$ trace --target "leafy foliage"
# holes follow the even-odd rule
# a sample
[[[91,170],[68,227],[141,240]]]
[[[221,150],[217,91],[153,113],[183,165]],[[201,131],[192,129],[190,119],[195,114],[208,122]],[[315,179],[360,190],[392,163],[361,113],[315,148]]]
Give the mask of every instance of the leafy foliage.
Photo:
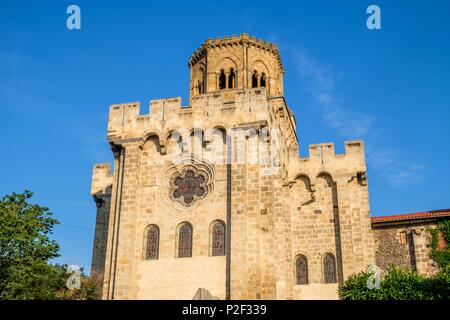
[[[81,274],[81,289],[67,289],[66,283],[69,276],[66,265],[54,265],[48,264],[48,260],[58,256],[59,246],[55,241],[50,239],[53,227],[58,221],[53,218],[48,208],[27,203],[32,196],[32,192],[26,191],[24,193],[7,195],[0,199],[0,299],[15,299],[19,300],[40,299],[100,299],[100,279],[96,276],[87,277]]]
[[[66,282],[68,278],[68,265],[55,265],[54,267],[57,271],[59,278],[64,281],[64,285],[57,289],[55,293],[55,299],[68,300],[97,300],[101,299],[101,277],[95,274],[88,276],[84,275],[82,269],[80,276],[81,276],[80,287],[79,289],[68,289],[66,286]]]
[[[51,298],[54,287],[59,285],[53,276],[54,270],[47,264],[48,260],[58,256],[59,245],[49,238],[53,227],[58,221],[52,218],[52,214],[48,208],[30,204],[26,201],[33,196],[31,192],[27,191],[21,194],[12,193],[3,197],[0,201],[0,299],[26,299],[35,298],[40,299]]]
[[[379,289],[369,289],[367,282],[369,278],[375,276],[373,273],[361,272],[350,276],[339,290],[340,297],[345,300],[446,300],[450,299],[450,269],[441,270],[436,274],[430,277],[423,276],[412,270],[392,267],[385,276],[381,278]]]
[[[102,280],[100,276],[93,274],[95,275],[87,276],[82,275],[81,281],[81,285],[80,289],[70,289],[64,290],[64,294],[63,299],[70,300],[101,300],[101,290]]]
[[[367,284],[369,277],[374,277],[374,273],[362,272],[350,276],[339,290],[339,294],[342,299],[349,300],[450,300],[450,220],[445,220],[438,223],[436,228],[429,229],[431,237],[431,258],[435,261],[438,266],[438,272],[434,275],[430,277],[423,276],[414,271],[392,267],[388,272],[380,281],[380,289],[369,289]],[[439,237],[442,236],[445,242],[445,248],[439,248]]]
[[[450,267],[450,220],[445,220],[438,223],[437,227],[429,230],[431,237],[431,257],[437,264],[440,269]],[[445,247],[442,251],[439,247],[439,235],[441,235],[445,242]]]

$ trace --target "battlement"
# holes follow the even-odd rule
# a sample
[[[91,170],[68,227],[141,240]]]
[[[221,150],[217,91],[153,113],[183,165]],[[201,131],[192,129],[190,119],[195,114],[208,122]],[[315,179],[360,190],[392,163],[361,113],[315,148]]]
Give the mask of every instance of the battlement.
[[[344,181],[349,181],[352,177],[356,177],[357,175],[360,183],[365,178],[366,167],[363,141],[356,140],[354,141],[345,141],[345,152],[342,154],[336,154],[334,143],[327,143],[313,144],[309,145],[309,157],[301,157],[296,161],[291,161],[289,164],[289,171],[290,179],[295,179],[300,174],[306,175],[310,177],[315,177],[319,174],[324,172],[330,174],[333,178],[344,177]]]
[[[232,107],[237,104],[243,104],[247,101],[252,102],[256,102],[267,101],[267,91],[263,88],[253,88],[255,89],[239,90],[232,89],[230,90],[225,90],[217,91],[207,94],[199,95],[192,98],[191,107],[198,107],[214,105],[224,105],[224,107],[228,106]]]
[[[349,157],[360,157],[364,158],[364,142],[360,140],[353,141],[345,141],[345,154],[336,154],[335,151],[334,143],[327,143],[313,144],[309,145],[309,158],[299,158],[304,161],[313,160],[311,161],[319,160],[324,163],[333,160],[337,158]]]
[[[243,89],[223,90],[197,96],[192,99],[190,106],[182,106],[182,102],[181,97],[176,97],[161,99],[150,100],[148,113],[144,115],[140,115],[140,102],[135,102],[111,105],[109,113],[108,132],[108,136],[127,133],[135,135],[153,130],[156,131],[165,131],[162,129],[172,126],[179,128],[182,127],[191,127],[192,122],[206,120],[210,122],[213,120],[221,121],[224,125],[228,121],[231,115],[241,118],[242,122],[249,121],[266,120],[267,114],[268,97],[265,88],[255,88],[251,89]]]
[[[91,187],[91,195],[103,194],[112,185],[113,181],[113,177],[110,171],[110,163],[101,163],[99,164],[95,164],[93,168],[92,180]]]
[[[160,99],[150,100],[150,111],[155,111],[156,108],[159,108],[163,106],[170,107],[176,107],[181,108],[181,97],[174,97],[172,98],[164,98]]]

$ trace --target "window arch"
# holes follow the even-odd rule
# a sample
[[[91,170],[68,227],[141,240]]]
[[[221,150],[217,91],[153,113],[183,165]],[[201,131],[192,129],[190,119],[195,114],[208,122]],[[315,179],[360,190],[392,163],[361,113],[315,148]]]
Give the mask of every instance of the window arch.
[[[182,258],[183,257],[192,257],[192,236],[193,232],[192,227],[188,222],[182,224],[179,228],[178,245],[178,257]]]
[[[255,70],[252,75],[252,88],[257,88],[258,86],[258,74],[256,70]]]
[[[233,68],[232,69],[231,67],[229,76],[228,81],[228,88],[231,89],[235,88],[235,81],[236,77],[235,72]]]
[[[153,260],[158,259],[159,253],[159,240],[160,234],[159,227],[156,225],[150,225],[147,229],[146,235],[145,254],[145,259],[148,260]]]
[[[203,80],[198,80],[197,89],[198,90],[198,94],[203,94],[205,93]]]
[[[205,84],[206,76],[205,69],[202,67],[200,67],[198,71],[197,80],[197,87],[196,85],[197,90],[197,94],[204,94],[206,91]]]
[[[225,73],[223,69],[222,68],[219,76],[219,90],[222,90],[226,88],[226,77]]]
[[[262,73],[260,80],[260,87],[266,87],[266,77],[265,73]]]
[[[224,222],[220,220],[217,220],[212,223],[210,228],[211,246],[211,255],[214,256],[220,256],[225,255],[226,231],[226,227]]]
[[[308,269],[307,258],[303,255],[298,255],[295,262],[296,278],[296,284],[299,285],[303,285],[308,284]]]
[[[324,255],[323,260],[324,284],[325,283],[335,283],[337,282],[336,277],[336,267],[335,260],[334,256],[330,253],[328,253]]]

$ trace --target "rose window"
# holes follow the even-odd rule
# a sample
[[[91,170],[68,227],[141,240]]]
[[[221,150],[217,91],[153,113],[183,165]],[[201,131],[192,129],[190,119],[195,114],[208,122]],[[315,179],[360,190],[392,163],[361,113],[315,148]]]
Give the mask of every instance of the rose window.
[[[185,173],[175,175],[172,179],[172,187],[171,196],[174,200],[179,201],[182,205],[187,206],[192,205],[195,200],[199,198],[203,198],[207,192],[206,181],[207,179],[203,173],[197,173],[190,169],[183,172]]]

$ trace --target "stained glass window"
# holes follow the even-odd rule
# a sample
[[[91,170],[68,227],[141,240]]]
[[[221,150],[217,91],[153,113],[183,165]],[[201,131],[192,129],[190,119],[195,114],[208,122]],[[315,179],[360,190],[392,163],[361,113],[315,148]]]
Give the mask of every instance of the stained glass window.
[[[218,256],[225,255],[225,224],[221,221],[215,221],[212,230],[212,256]]]
[[[158,259],[159,247],[159,230],[157,226],[151,226],[148,231],[147,236],[146,257],[147,260],[156,259]]]
[[[336,269],[335,260],[332,254],[326,254],[324,257],[323,261],[324,267],[323,265],[324,271],[324,283],[336,283]]]
[[[174,181],[175,187],[173,192],[173,196],[176,200],[183,196],[184,203],[190,205],[193,201],[195,196],[202,197],[205,193],[205,187],[202,186],[206,179],[201,173],[196,176],[192,170],[187,170],[184,175],[184,177],[176,177]]]
[[[297,257],[296,262],[296,283],[297,285],[301,285],[308,284],[308,271],[307,260],[305,256],[301,255]]]
[[[192,228],[189,224],[185,223],[187,224],[183,224],[179,230],[179,257],[191,257],[192,255]]]

